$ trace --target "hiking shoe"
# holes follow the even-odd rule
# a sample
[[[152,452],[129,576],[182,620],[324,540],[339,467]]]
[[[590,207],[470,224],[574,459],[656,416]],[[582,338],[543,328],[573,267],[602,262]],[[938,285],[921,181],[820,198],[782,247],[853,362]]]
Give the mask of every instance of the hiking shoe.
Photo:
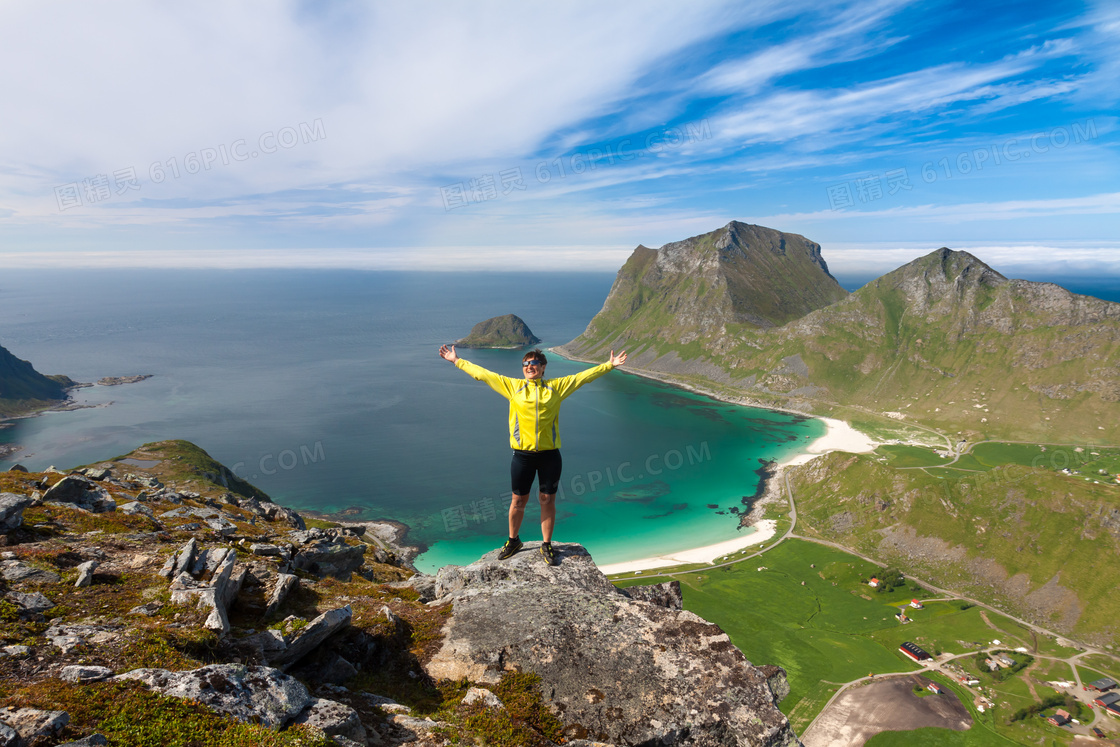
[[[504,560],[512,556],[522,549],[523,545],[519,538],[511,538],[504,544],[499,555],[499,560]]]
[[[540,553],[545,559],[548,565],[552,566],[556,566],[558,562],[554,549],[552,547],[551,543],[542,543],[540,547]]]

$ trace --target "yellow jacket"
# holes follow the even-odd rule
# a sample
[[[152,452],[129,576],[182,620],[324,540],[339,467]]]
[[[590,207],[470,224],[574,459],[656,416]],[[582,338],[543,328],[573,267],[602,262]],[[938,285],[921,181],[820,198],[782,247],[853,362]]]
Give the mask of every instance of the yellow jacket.
[[[580,387],[612,370],[614,366],[608,362],[574,375],[553,379],[515,379],[495,373],[459,357],[455,365],[475,379],[486,383],[510,402],[509,414],[510,444],[513,449],[539,451],[560,448],[561,444],[558,429],[558,415],[561,402]]]

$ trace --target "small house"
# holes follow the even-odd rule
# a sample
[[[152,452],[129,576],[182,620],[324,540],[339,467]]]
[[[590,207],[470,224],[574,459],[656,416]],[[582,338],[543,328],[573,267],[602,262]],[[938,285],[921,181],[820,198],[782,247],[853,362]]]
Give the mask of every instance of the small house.
[[[934,682],[930,682],[927,686],[928,690],[936,694],[940,694],[944,691],[938,684]]]
[[[917,609],[923,609],[924,607],[920,600],[916,599],[912,599],[910,603],[910,607]]]
[[[880,582],[877,578],[873,577],[868,581],[868,585],[874,588],[878,587]]]
[[[1011,667],[1015,666],[1016,662],[1005,654],[999,654],[997,658],[1000,665],[1004,667]]]
[[[1066,710],[1058,709],[1054,715],[1047,718],[1048,722],[1056,726],[1064,726],[1070,722],[1069,714]]]

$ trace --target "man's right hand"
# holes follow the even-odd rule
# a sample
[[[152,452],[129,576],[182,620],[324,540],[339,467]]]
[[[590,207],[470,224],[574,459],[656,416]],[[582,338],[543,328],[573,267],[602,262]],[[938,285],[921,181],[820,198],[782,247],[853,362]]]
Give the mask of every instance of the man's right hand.
[[[453,344],[452,346],[442,345],[439,350],[439,355],[446,360],[454,364],[458,359]]]

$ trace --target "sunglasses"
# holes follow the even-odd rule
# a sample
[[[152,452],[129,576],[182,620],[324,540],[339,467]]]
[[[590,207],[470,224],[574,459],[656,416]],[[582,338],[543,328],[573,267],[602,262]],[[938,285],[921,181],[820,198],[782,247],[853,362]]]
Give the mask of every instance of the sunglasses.
[[[525,369],[531,366],[544,367],[545,363],[539,360],[531,360],[527,361],[524,361],[522,365]]]

